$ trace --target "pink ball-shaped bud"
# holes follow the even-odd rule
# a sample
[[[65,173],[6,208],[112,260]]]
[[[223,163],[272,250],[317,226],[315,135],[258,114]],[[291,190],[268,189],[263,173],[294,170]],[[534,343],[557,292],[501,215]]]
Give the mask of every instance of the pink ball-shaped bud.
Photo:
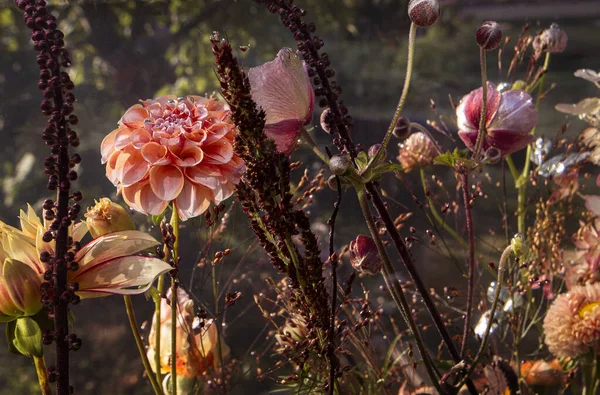
[[[476,41],[479,46],[486,51],[490,51],[496,49],[500,44],[502,40],[502,31],[499,24],[494,21],[486,21],[477,29],[476,36]]]
[[[350,256],[350,261],[352,265],[357,271],[370,275],[378,274],[382,267],[382,263],[374,240],[370,237],[363,235],[359,235],[355,240],[351,241],[349,246]]]
[[[432,25],[440,18],[441,12],[439,2],[436,0],[410,0],[408,6],[408,13],[411,20],[414,24],[420,27],[428,27]]]

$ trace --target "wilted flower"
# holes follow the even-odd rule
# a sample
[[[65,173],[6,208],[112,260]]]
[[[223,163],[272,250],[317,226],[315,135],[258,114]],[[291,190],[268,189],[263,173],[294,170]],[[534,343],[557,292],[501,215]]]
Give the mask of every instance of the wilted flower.
[[[212,321],[207,322],[206,325],[202,325],[199,317],[195,314],[194,303],[182,288],[177,288],[177,304],[176,341],[177,345],[176,356],[176,363],[177,375],[188,378],[198,377],[205,373],[211,366],[216,368],[220,365],[219,354],[217,350],[218,344],[216,324]],[[162,373],[170,373],[171,363],[171,320],[172,314],[170,301],[171,297],[171,290],[169,290],[166,298],[161,299],[161,309],[160,326],[153,318],[149,339],[148,358],[153,366],[155,362],[155,338],[157,329],[161,331],[160,369]],[[229,349],[223,341],[221,347],[221,353],[224,358],[229,353]],[[151,367],[156,371],[156,366]]]
[[[73,262],[79,269],[68,271],[68,283],[78,283],[76,295],[82,298],[91,298],[118,294],[131,295],[145,292],[157,276],[172,269],[170,265],[157,258],[138,255],[133,255],[159,244],[153,237],[142,232],[132,230],[111,233],[94,239],[82,247],[74,256]],[[20,214],[21,230],[12,227],[0,221],[0,231],[2,247],[0,251],[0,259],[3,263],[4,281],[0,282],[0,300],[7,295],[15,296],[15,287],[19,287],[19,295],[26,295],[27,300],[41,300],[40,284],[48,267],[41,259],[41,255],[50,256],[54,254],[54,242],[47,243],[42,240],[42,236],[47,230],[47,224],[43,224],[35,213],[32,207],[28,205],[28,211]],[[87,232],[86,223],[79,223],[69,229],[71,237],[78,243]],[[32,304],[26,310],[20,310],[29,315],[39,306]],[[9,277],[16,278],[16,283],[8,283]],[[0,320],[8,320],[6,316],[0,314]],[[32,271],[37,277],[36,281],[31,276]],[[30,270],[26,269],[19,265],[26,265]],[[32,286],[25,290],[24,285]],[[0,311],[6,314],[1,306]]]
[[[573,168],[567,172],[557,175],[553,177],[553,181],[559,186],[552,194],[549,199],[549,204],[553,204],[558,202],[570,196],[572,196],[578,191],[579,187],[579,172],[577,168]]]
[[[554,23],[534,38],[532,45],[536,58],[540,56],[542,52],[557,53],[563,52],[566,49],[568,38],[567,34],[561,29],[558,24]]]
[[[417,132],[410,135],[404,142],[399,144],[399,155],[397,158],[402,167],[405,172],[409,172],[414,169],[428,166],[432,164],[433,160],[438,154],[435,145],[427,135],[421,132]]]
[[[484,151],[491,147],[498,148],[504,156],[524,148],[536,139],[530,133],[537,122],[537,112],[532,102],[532,98],[527,92],[518,90],[511,90],[500,93],[496,89],[494,83],[487,82],[487,94],[485,128],[485,135],[482,142]],[[470,150],[474,150],[476,143],[481,115],[483,91],[481,87],[464,96],[456,110],[459,136]]]
[[[135,229],[135,226],[127,210],[118,204],[113,202],[108,198],[102,198],[94,203],[97,203],[85,213],[87,227],[92,237],[98,237],[107,233],[118,231]]]
[[[352,164],[351,160],[348,155],[343,154],[339,154],[331,157],[329,164],[330,169],[333,175],[343,175],[347,171],[348,167]]]
[[[377,248],[373,239],[370,237],[363,235],[359,235],[355,240],[351,241],[349,246],[350,260],[353,267],[359,272],[371,275],[377,274],[381,270],[382,264]]]
[[[133,209],[144,214],[159,215],[172,200],[179,216],[183,220],[201,215],[212,202],[219,203],[232,195],[234,184],[238,182],[244,163],[233,153],[233,140],[235,136],[235,127],[230,119],[228,106],[212,98],[193,96],[179,98],[169,95],[152,100],[146,100],[129,108],[119,122],[119,127],[104,138],[101,148],[102,162],[106,164],[106,175],[122,195],[127,204]]]
[[[21,316],[32,316],[38,313],[42,309],[40,290],[42,280],[39,275],[28,265],[19,261],[7,258],[0,262],[0,322],[11,321]]]
[[[314,105],[314,93],[309,79],[306,65],[298,52],[294,52],[288,48],[282,48],[275,59],[257,67],[251,68],[248,72],[248,76],[251,86],[253,100],[266,112],[265,127],[265,132],[268,137],[274,140],[279,151],[290,155],[295,147],[302,127],[310,122],[312,118]]]
[[[558,295],[548,310],[544,322],[545,342],[551,353],[560,358],[569,357],[574,358],[586,353],[591,349],[598,353],[600,344],[600,283],[572,287],[568,292]]]

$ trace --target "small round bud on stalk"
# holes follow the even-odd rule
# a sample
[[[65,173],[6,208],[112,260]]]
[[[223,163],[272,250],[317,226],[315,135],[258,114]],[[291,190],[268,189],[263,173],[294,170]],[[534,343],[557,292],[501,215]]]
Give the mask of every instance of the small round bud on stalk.
[[[91,235],[95,238],[111,232],[130,230],[134,230],[135,226],[129,214],[125,208],[107,198],[101,198],[93,207],[89,208],[85,215],[87,225]]]
[[[358,271],[370,275],[378,274],[382,267],[382,263],[374,240],[370,237],[363,235],[359,235],[355,240],[351,241],[349,247],[350,259],[351,265]]]
[[[374,158],[378,153],[382,147],[382,145],[380,144],[377,144],[373,145],[369,148],[368,153],[369,158]],[[381,158],[381,161],[385,160],[385,159],[387,155],[385,151],[384,150],[383,155]]]
[[[501,150],[495,147],[491,147],[486,150],[484,155],[484,159],[487,163],[494,164],[498,163],[502,156]]]
[[[478,45],[483,49],[489,51],[496,49],[500,44],[502,40],[502,31],[499,24],[494,21],[486,21],[477,29],[476,36],[476,40]]]
[[[542,52],[557,53],[563,52],[566,48],[568,40],[567,34],[560,28],[558,24],[554,23],[547,29],[546,29],[535,38],[532,44],[535,54],[538,58]]]
[[[329,107],[326,107],[322,112],[320,118],[320,125],[321,127],[326,133],[331,134],[331,129],[330,124],[332,116],[333,116]]]
[[[411,126],[410,125],[410,121],[408,118],[404,117],[400,117],[397,122],[395,127],[393,131],[393,135],[397,138],[401,139],[405,139],[410,133]]]
[[[440,18],[441,12],[439,2],[436,0],[410,0],[408,6],[408,13],[412,22],[419,27],[428,27],[432,25]]]
[[[335,155],[329,160],[329,165],[331,172],[335,175],[339,176],[344,174],[347,170],[351,163],[350,158],[345,155]]]
[[[433,160],[437,155],[437,151],[434,144],[428,136],[421,132],[411,134],[402,144],[399,144],[399,154],[397,159],[403,168],[404,172],[409,172],[414,169],[428,166],[432,164]]]

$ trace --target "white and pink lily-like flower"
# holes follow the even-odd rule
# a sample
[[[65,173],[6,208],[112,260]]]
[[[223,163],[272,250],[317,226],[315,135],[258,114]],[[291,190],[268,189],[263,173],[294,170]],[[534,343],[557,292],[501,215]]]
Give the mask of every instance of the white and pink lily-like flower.
[[[159,244],[151,235],[135,230],[125,230],[106,234],[94,239],[82,247],[75,255],[74,261],[80,266],[77,271],[68,271],[68,283],[78,283],[77,295],[82,298],[92,298],[106,296],[113,294],[129,295],[142,293],[149,289],[156,277],[172,269],[170,265],[157,258],[139,254]],[[42,223],[30,205],[27,212],[20,211],[21,230],[0,222],[0,322],[13,320],[21,316],[33,316],[42,309],[40,288],[47,265],[39,259],[42,252],[54,253],[54,242],[47,243],[42,240],[42,236],[47,230],[47,223]],[[83,221],[70,228],[70,234],[74,241],[80,242],[87,232],[87,225]]]
[[[294,52],[289,48],[282,48],[275,59],[255,68],[251,68],[247,74],[251,85],[253,100],[265,111],[266,117],[265,122],[265,132],[267,136],[275,141],[278,151],[290,155],[296,147],[301,128],[312,120],[314,105],[314,94],[305,63],[298,52]]]
[[[534,136],[530,133],[537,123],[538,117],[531,95],[524,91],[518,90],[498,91],[493,83],[487,82],[487,93],[485,127],[485,134],[482,141],[484,151],[491,147],[499,148],[502,157],[522,149],[535,140]],[[470,150],[475,150],[481,116],[483,97],[483,89],[479,88],[464,96],[456,110],[459,136]]]

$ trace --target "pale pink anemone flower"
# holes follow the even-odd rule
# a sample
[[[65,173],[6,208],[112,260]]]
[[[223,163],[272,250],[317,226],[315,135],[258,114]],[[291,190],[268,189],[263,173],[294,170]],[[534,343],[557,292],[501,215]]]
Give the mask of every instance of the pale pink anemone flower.
[[[312,120],[314,105],[314,94],[305,63],[298,52],[294,52],[288,48],[282,48],[275,59],[257,67],[251,68],[247,74],[251,85],[253,101],[266,112],[265,127],[265,132],[267,136],[275,141],[278,151],[290,155],[296,147],[301,128]]]
[[[485,128],[485,134],[482,147],[484,151],[491,147],[499,149],[503,157],[524,148],[536,139],[530,132],[536,124],[538,119],[537,112],[533,104],[531,95],[524,91],[518,90],[510,90],[498,93],[494,84],[488,81],[487,86],[487,94]],[[481,116],[483,89],[479,88],[464,96],[456,110],[459,136],[470,150],[475,149]]]
[[[78,283],[76,294],[81,298],[93,298],[117,294],[128,295],[144,293],[150,287],[156,277],[172,269],[170,265],[155,257],[139,255],[139,253],[160,243],[148,234],[133,229],[105,234],[92,240],[81,248],[74,256],[74,262],[78,264],[78,270],[68,270],[68,283]],[[48,221],[42,222],[30,205],[27,212],[20,211],[21,230],[0,222],[0,266],[7,261],[11,264],[13,277],[0,276],[0,322],[12,320],[21,315],[35,315],[42,307],[40,285],[49,266],[39,258],[44,252],[54,256],[54,241],[47,243],[42,240],[42,236],[48,229]],[[87,227],[84,221],[69,228],[69,233],[74,242],[80,242],[87,232]],[[25,308],[18,312],[11,306],[24,301],[24,296],[32,307],[17,305]],[[18,281],[24,279],[31,279],[32,275],[38,278],[32,281]]]
[[[551,353],[560,358],[568,357],[575,358],[586,353],[592,349],[596,352],[600,351],[600,283],[595,283],[572,287],[567,293],[559,294],[548,310],[544,322],[545,342]]]
[[[233,153],[233,142],[236,134],[235,127],[231,120],[229,107],[213,98],[190,96],[179,98],[170,95],[151,100],[145,100],[129,108],[119,122],[118,128],[105,137],[101,145],[102,163],[106,163],[106,175],[122,195],[127,204],[133,209],[144,214],[160,215],[172,200],[181,221],[201,215],[213,201],[217,204],[231,196],[243,170],[243,161]]]

